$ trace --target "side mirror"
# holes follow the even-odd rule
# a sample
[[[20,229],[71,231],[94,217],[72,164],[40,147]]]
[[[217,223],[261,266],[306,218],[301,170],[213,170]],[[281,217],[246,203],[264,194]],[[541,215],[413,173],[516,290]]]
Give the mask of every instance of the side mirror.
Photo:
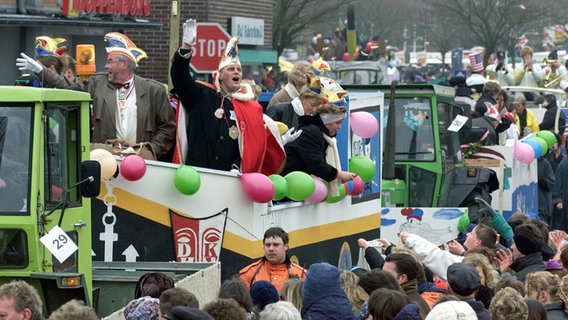
[[[81,167],[81,179],[86,181],[80,185],[81,195],[84,197],[94,197],[98,196],[100,192],[101,171],[100,162],[93,160],[87,160],[82,162]]]

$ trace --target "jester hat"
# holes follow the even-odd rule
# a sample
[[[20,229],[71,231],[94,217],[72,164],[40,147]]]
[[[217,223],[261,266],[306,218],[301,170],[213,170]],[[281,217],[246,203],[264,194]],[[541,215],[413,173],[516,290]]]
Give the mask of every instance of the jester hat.
[[[60,38],[52,38],[48,36],[39,36],[35,38],[37,43],[36,48],[37,56],[52,56],[59,57],[67,50],[67,46],[60,46],[58,45],[66,41],[66,39]]]
[[[346,107],[347,103],[345,97],[346,96],[348,92],[344,90],[336,91],[329,90],[324,88],[322,91],[322,100],[323,104],[332,104],[338,107]]]
[[[135,63],[136,66],[138,66],[138,62],[144,58],[147,58],[147,54],[141,49],[136,46],[126,35],[116,32],[110,32],[105,35],[104,39],[107,44],[106,51],[108,54],[113,53],[121,55],[126,57]]]
[[[311,68],[315,75],[320,76],[322,76],[325,70],[331,70],[329,63],[324,60],[320,57],[316,59],[312,59],[310,62]]]

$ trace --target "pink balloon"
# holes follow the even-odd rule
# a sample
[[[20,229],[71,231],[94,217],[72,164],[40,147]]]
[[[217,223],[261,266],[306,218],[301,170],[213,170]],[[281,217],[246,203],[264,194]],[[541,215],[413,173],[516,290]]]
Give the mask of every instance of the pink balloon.
[[[357,176],[352,180],[353,184],[353,189],[350,194],[350,195],[354,196],[358,195],[362,193],[364,189],[364,183],[361,177],[359,176]]]
[[[126,180],[131,181],[136,181],[142,178],[146,171],[146,165],[145,161],[142,157],[132,154],[134,155],[129,155],[123,159],[120,165],[120,173]]]
[[[378,130],[378,122],[374,115],[368,112],[362,111],[358,111],[360,112],[355,112],[350,114],[350,126],[353,132],[357,135],[363,138],[369,138],[376,134]]]
[[[535,158],[535,156],[534,149],[528,144],[517,141],[514,146],[514,155],[516,159],[525,164],[528,164],[532,162]]]
[[[311,196],[304,201],[308,202],[313,203],[318,203],[324,201],[327,197],[327,188],[325,184],[321,179],[313,175],[311,176],[315,183],[315,189]]]
[[[272,182],[266,175],[259,173],[246,173],[241,176],[241,182],[245,193],[252,201],[260,203],[265,203],[270,201],[273,199],[275,192],[274,184]]]

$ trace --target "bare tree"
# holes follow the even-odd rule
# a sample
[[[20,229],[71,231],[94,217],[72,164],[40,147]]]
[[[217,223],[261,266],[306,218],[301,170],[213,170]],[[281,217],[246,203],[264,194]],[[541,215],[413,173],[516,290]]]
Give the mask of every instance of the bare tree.
[[[388,44],[402,48],[404,40],[404,36],[405,22],[412,19],[414,15],[413,7],[414,1],[403,0],[399,1],[379,0],[357,0],[355,3],[355,8],[357,35],[361,42],[369,40],[372,36],[377,35],[387,40]]]
[[[541,12],[537,10],[529,10],[517,0],[442,0],[432,0],[428,4],[432,10],[438,13],[438,19],[443,19],[452,23],[455,28],[471,34],[472,38],[476,43],[484,47],[488,53],[494,52],[497,48],[502,47],[509,48],[531,23],[541,15]],[[486,63],[489,55],[485,55]]]
[[[275,0],[273,22],[273,47],[277,52],[279,57],[284,49],[297,42],[297,38],[318,23],[329,19],[340,11],[345,11],[346,7],[354,1],[352,0],[332,0],[328,1],[308,0]]]

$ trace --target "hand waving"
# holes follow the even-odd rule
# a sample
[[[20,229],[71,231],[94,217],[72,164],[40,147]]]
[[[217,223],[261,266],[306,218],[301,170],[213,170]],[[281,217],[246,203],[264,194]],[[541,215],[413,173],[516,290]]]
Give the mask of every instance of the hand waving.
[[[41,72],[43,70],[43,66],[35,60],[23,53],[21,53],[21,58],[17,58],[16,61],[16,66],[17,66],[19,70],[29,70],[37,74]]]
[[[191,46],[195,45],[197,36],[197,32],[196,25],[197,23],[196,19],[188,19],[183,25],[183,43],[187,44],[187,45]]]

